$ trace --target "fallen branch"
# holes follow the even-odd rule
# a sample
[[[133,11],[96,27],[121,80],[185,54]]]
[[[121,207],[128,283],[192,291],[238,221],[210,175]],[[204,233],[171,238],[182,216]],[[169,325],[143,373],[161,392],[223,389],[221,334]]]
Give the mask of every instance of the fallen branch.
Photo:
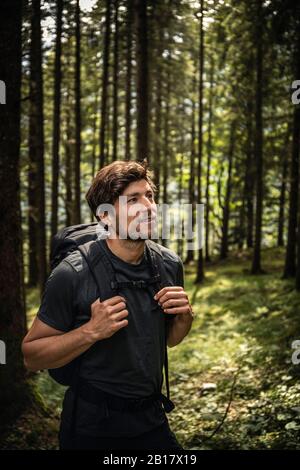
[[[204,441],[212,439],[213,436],[220,430],[224,423],[226,419],[230,409],[233,398],[235,386],[237,381],[238,376],[241,370],[241,367],[239,367],[234,377],[231,388],[229,401],[226,409],[221,421],[212,433],[208,436],[203,439]]]

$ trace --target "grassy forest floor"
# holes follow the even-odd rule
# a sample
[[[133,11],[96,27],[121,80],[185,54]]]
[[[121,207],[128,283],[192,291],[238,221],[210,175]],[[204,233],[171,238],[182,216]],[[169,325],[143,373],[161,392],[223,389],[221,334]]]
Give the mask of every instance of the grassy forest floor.
[[[281,279],[284,255],[280,249],[268,249],[263,251],[263,265],[267,274],[252,277],[249,272],[250,260],[249,254],[236,255],[223,262],[213,262],[206,267],[206,280],[201,287],[192,284],[196,269],[192,266],[186,267],[186,284],[196,315],[192,330],[179,346],[169,349],[171,396],[177,407],[168,417],[171,426],[181,444],[187,449],[300,449],[300,365],[293,365],[291,359],[293,351],[291,344],[293,340],[300,339],[300,295],[293,290],[294,282]],[[19,449],[48,449],[57,448],[57,433],[63,390],[50,379],[46,372],[38,373],[35,380],[37,392],[46,406],[46,412],[40,407],[25,412],[7,433],[2,448]],[[29,322],[36,313],[37,294],[32,290],[27,297]]]

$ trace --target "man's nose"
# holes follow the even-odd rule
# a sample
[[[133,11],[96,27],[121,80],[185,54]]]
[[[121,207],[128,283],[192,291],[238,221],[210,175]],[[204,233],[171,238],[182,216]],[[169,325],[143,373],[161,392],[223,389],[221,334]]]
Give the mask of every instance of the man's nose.
[[[142,202],[142,203],[147,211],[152,210],[153,205],[153,201],[152,203],[147,197],[145,197]]]

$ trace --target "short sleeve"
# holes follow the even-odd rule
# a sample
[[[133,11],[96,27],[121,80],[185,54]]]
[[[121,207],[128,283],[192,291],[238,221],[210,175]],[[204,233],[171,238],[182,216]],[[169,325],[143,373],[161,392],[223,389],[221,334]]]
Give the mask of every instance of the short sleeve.
[[[37,315],[39,319],[48,325],[58,330],[66,332],[71,329],[74,321],[75,309],[74,295],[75,291],[76,273],[68,262],[62,261],[51,273],[46,283],[42,298],[42,301]]]

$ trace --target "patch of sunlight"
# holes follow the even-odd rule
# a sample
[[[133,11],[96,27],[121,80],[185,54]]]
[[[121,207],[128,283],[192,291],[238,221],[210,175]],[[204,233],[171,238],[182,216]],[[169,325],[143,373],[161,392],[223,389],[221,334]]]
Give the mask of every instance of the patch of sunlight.
[[[58,417],[60,413],[62,406],[62,402],[66,387],[60,385],[52,379],[46,370],[38,372],[36,377],[37,387],[39,392],[47,406],[51,408],[55,412]]]
[[[205,272],[205,277],[207,278],[211,278],[215,276],[216,275],[215,271],[207,269]]]
[[[232,289],[233,291],[236,286],[235,281],[235,280],[231,278],[227,278],[223,277],[220,278],[215,280],[214,284],[209,286],[204,286],[202,290],[196,294],[198,295],[201,294],[205,297],[209,295],[213,295],[213,293],[217,293],[226,291]]]
[[[40,303],[40,296],[39,289],[37,288],[28,288],[26,291],[26,311],[27,325],[29,329],[37,313]]]
[[[212,323],[201,332],[201,327],[197,329],[196,335],[187,336],[180,344],[173,348],[169,348],[170,366],[170,373],[172,377],[172,370],[178,373],[182,373],[186,372],[191,373],[210,370],[213,366],[220,366],[223,370],[225,362],[228,367],[239,365],[242,349],[246,347],[247,350],[254,347],[254,341],[252,337],[250,342],[246,334],[234,330],[239,320],[233,317],[231,311],[227,311],[222,320],[221,325]]]
[[[205,309],[209,315],[215,315],[219,314],[223,312],[223,307],[220,305],[209,305],[206,303],[204,303],[205,307],[204,307]]]

